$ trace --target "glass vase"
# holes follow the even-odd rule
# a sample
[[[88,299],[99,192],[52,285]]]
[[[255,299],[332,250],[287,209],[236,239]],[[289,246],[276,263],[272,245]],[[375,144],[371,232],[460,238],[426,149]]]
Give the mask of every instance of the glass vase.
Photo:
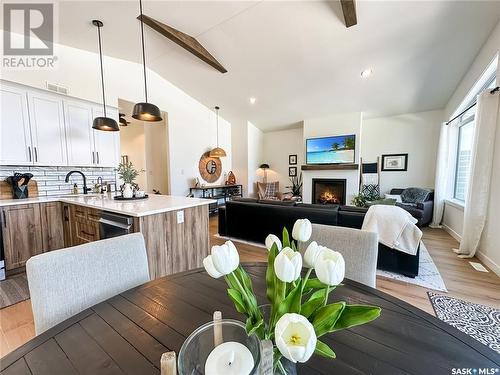
[[[279,360],[278,366],[274,370],[273,375],[297,375],[297,370],[296,363],[294,363],[282,356]],[[258,306],[263,316],[265,324],[265,328],[266,332],[269,330],[269,326],[268,326],[271,314],[271,304],[266,304]],[[274,341],[273,343],[274,348],[276,348]]]
[[[219,322],[211,321],[197,328],[184,342],[180,350],[178,360],[178,371],[180,375],[205,375],[205,365],[210,354],[216,348],[214,329],[215,325],[219,325],[222,338],[224,343],[235,342],[244,345],[250,352],[253,358],[254,366],[249,375],[258,375],[260,362],[260,341],[257,336],[253,335],[249,336],[247,335],[244,323],[236,320],[228,319],[223,319]]]

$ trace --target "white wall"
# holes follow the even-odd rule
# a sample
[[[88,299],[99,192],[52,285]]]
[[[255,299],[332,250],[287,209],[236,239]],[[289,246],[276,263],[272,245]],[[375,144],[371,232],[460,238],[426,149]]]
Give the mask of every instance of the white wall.
[[[289,160],[289,155],[293,154],[297,154],[297,164],[293,166],[297,167],[297,174],[302,173],[300,168],[304,163],[304,146],[303,127],[298,128],[264,133],[264,156],[263,161],[269,164],[271,168],[268,172],[268,181],[278,181],[281,193],[291,190],[285,187],[290,185],[290,178],[288,174]]]
[[[252,196],[256,197],[257,193],[256,182],[262,178],[262,175],[259,175],[258,171],[259,167],[263,162],[264,148],[264,136],[262,131],[252,124],[253,123],[247,122],[248,129],[247,133],[248,137],[248,164],[247,168],[248,174],[248,196]]]
[[[158,191],[162,194],[169,194],[169,181],[168,156],[167,115],[165,114],[162,122],[153,124],[149,123],[144,123],[145,149],[147,188],[148,192]]]
[[[240,119],[232,119],[231,124],[231,148],[233,171],[236,179],[236,183],[242,185],[243,195],[248,196],[248,122]]]
[[[500,276],[500,217],[497,212],[500,212],[500,135],[500,123],[497,127],[494,159],[490,189],[489,208],[487,218],[480,245],[479,250],[476,255],[480,259]],[[499,23],[483,46],[466,74],[458,85],[455,91],[445,109],[445,119],[450,117],[490,63],[500,51],[500,23]],[[459,209],[452,209],[448,203],[445,208],[444,225],[460,236],[462,235],[463,211]],[[497,71],[497,85],[499,84],[500,78],[500,65]]]
[[[443,116],[443,111],[430,111],[380,118],[364,119],[362,124],[361,155],[364,163],[375,162],[377,158],[384,154],[408,153],[408,170],[404,172],[391,171],[381,172],[380,185],[381,193],[388,193],[391,188],[419,187],[434,188],[435,168],[440,129]]]
[[[464,99],[475,83],[481,76],[489,64],[495,57],[495,55],[499,53],[500,39],[500,21],[484,44],[470,67],[458,85],[446,106],[444,111],[445,119],[449,119],[450,117]]]
[[[361,112],[349,113],[337,114],[326,117],[304,120],[302,154],[305,155],[305,139],[326,136],[356,134],[355,163],[359,163],[359,158],[361,146],[361,133],[362,113]],[[347,180],[346,193],[346,204],[350,204],[352,197],[358,193],[359,175],[359,170],[324,170],[320,171],[303,171],[303,200],[306,204],[311,202],[312,188],[312,178],[338,178]]]
[[[172,195],[186,195],[195,177],[200,177],[198,163],[202,153],[214,147],[216,142],[215,115],[212,109],[205,106],[151,70],[148,70],[148,84],[149,100],[167,113],[169,118],[168,137],[170,141],[169,154],[171,189]],[[61,84],[69,88],[71,96],[98,102],[102,101],[98,65],[98,54],[59,45],[54,49],[58,59],[57,68],[52,70],[2,70],[2,78],[43,89],[46,81]],[[113,106],[118,106],[118,98],[133,102],[144,101],[142,68],[139,64],[104,56],[104,62],[107,102]],[[226,150],[228,156],[222,159],[223,171],[232,170],[231,147],[231,125],[221,117],[219,124],[219,145]],[[223,182],[223,172],[217,184]]]

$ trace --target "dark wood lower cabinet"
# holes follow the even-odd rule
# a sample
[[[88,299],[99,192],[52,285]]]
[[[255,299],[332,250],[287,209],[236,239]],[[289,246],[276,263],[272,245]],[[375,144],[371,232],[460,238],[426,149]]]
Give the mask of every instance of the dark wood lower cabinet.
[[[61,204],[60,202],[52,202],[48,203],[40,204],[41,227],[42,231],[42,236],[43,252],[64,248],[65,247],[63,225],[63,216]]]
[[[15,273],[23,270],[26,262],[30,257],[45,252],[62,248],[65,246],[63,229],[63,217],[61,209],[61,204],[58,202],[50,202],[46,203],[24,204],[2,207],[0,210],[1,216],[2,232],[6,270],[10,273]]]
[[[22,204],[0,208],[6,266],[7,271],[16,270],[10,273],[19,272],[30,257],[45,252],[101,240],[99,220],[101,216],[101,210],[78,205],[58,202],[48,202],[33,204]],[[153,279],[174,273],[201,267],[203,259],[209,252],[208,205],[181,209],[185,220],[179,221],[177,215],[178,210],[134,218],[133,231],[142,233],[145,239],[151,278]]]
[[[99,240],[100,238],[99,219],[102,211],[72,204],[64,204],[63,209],[64,221],[65,243],[66,247],[79,245]]]
[[[40,216],[40,204],[24,204],[22,205],[9,206],[1,208],[2,214],[2,229],[5,261],[6,265],[6,270],[9,271],[24,266],[26,261],[32,256],[42,253],[43,249],[42,232]]]

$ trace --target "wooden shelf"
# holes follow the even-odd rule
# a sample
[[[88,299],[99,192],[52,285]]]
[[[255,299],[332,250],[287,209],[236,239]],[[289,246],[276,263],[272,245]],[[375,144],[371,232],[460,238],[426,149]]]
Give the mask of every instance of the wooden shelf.
[[[303,165],[301,166],[301,170],[358,170],[359,168],[359,164],[320,164],[318,165]]]

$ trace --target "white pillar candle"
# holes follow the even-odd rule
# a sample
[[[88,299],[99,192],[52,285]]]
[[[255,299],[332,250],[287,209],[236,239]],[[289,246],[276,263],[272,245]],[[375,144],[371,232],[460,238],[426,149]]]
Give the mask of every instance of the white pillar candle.
[[[252,354],[248,348],[242,344],[237,342],[226,342],[217,346],[208,356],[205,366],[205,375],[245,375],[250,374],[254,366],[254,362]]]

